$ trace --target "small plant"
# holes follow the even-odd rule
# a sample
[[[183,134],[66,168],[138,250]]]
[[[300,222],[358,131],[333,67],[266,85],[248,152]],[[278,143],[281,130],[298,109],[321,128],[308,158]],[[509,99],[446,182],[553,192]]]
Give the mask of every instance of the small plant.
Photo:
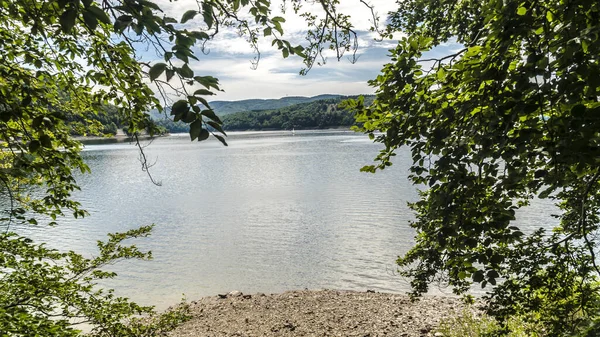
[[[461,313],[442,320],[437,331],[443,335],[443,337],[477,337],[492,336],[494,332],[499,331],[500,327],[498,323],[492,318],[484,314],[477,313],[476,309],[471,307],[463,309]]]
[[[495,336],[518,337],[545,337],[546,335],[543,325],[539,320],[539,318],[532,315],[522,316],[513,316],[509,318],[504,327],[493,318],[471,307],[465,309],[460,313],[448,318],[442,320],[436,332],[441,333],[443,337],[491,337]]]

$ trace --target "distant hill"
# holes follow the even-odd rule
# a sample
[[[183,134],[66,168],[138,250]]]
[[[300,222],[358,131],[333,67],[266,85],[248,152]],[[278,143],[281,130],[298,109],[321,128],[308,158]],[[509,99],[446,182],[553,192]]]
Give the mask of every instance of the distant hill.
[[[222,117],[224,130],[289,130],[293,128],[298,129],[315,129],[345,127],[349,127],[355,124],[354,114],[352,112],[338,108],[340,102],[349,96],[338,96],[333,98],[323,99],[293,105],[280,108],[258,111],[246,111],[233,113]],[[370,104],[373,100],[375,96],[365,96],[365,103]]]
[[[349,127],[354,124],[354,115],[350,112],[338,108],[339,103],[344,99],[357,96],[347,96],[326,94],[312,97],[289,96],[279,99],[253,99],[237,101],[217,101],[209,102],[212,108],[223,119],[223,127],[227,130],[285,130],[294,128],[299,129],[311,129],[341,127]],[[165,128],[169,133],[189,132],[189,125],[182,122],[174,122],[167,111],[166,115],[152,109],[149,113],[158,126]],[[374,95],[365,95],[365,103],[369,104],[374,100]],[[237,110],[242,108],[246,110]]]
[[[251,99],[235,101],[215,101],[209,102],[215,113],[221,116],[227,115],[233,113],[244,111],[278,109],[296,104],[313,102],[314,101],[325,99],[333,99],[341,97],[341,95],[328,94],[325,94],[312,97],[294,96],[289,96],[278,99]]]

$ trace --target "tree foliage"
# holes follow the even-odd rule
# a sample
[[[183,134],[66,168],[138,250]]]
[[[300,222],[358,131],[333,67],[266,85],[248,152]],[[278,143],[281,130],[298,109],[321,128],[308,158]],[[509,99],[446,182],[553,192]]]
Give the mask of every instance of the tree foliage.
[[[105,265],[121,259],[151,257],[133,247],[121,243],[124,239],[148,235],[149,228],[111,235],[106,243],[99,243],[100,256],[91,260],[74,253],[58,252],[10,232],[12,226],[25,223],[57,225],[63,215],[81,217],[87,214],[78,202],[71,199],[71,193],[79,188],[73,176],[74,171],[90,172],[80,155],[81,145],[72,135],[111,131],[122,124],[136,140],[143,130],[152,135],[160,131],[145,112],[153,109],[168,110],[175,120],[188,124],[191,140],[206,140],[211,134],[226,145],[220,120],[206,100],[221,89],[217,78],[196,73],[193,69],[208,42],[222,29],[236,29],[254,47],[259,61],[258,38],[269,39],[284,57],[295,55],[302,57],[308,70],[325,49],[337,50],[338,59],[347,51],[357,50],[357,39],[348,18],[336,10],[338,0],[320,1],[324,11],[321,16],[303,10],[304,0],[289,0],[293,10],[307,20],[308,44],[304,47],[292,44],[283,38],[284,18],[272,14],[270,0],[197,0],[197,9],[185,12],[181,18],[172,18],[155,3],[147,0],[0,0],[0,188],[6,208],[1,223],[5,233],[0,238],[0,331],[11,336],[73,336],[78,334],[71,319],[77,319],[92,324],[92,334],[100,336],[154,336],[170,329],[186,315],[182,310],[165,313],[150,321],[130,319],[135,315],[153,313],[152,309],[140,306],[95,288],[95,281],[115,275],[99,270]],[[97,125],[108,122],[109,130],[100,130]],[[142,159],[142,169],[148,171],[148,163]],[[109,106],[110,116],[104,114]],[[145,157],[140,145],[141,159]]]
[[[82,331],[77,328],[83,324],[87,324],[92,328],[88,333],[93,336],[143,336],[150,337],[162,334],[189,318],[188,306],[184,304],[175,309],[159,315],[155,313],[152,307],[140,306],[124,298],[115,296],[113,290],[106,290],[95,286],[99,280],[116,277],[115,273],[100,270],[105,266],[117,262],[122,259],[151,259],[151,253],[139,251],[135,246],[122,245],[124,240],[146,236],[150,233],[151,227],[149,226],[119,234],[111,234],[107,242],[98,242],[99,255],[94,258],[86,258],[74,252],[61,252],[48,248],[42,244],[35,244],[28,239],[12,233],[0,235],[0,261],[3,267],[11,272],[3,272],[0,284],[0,330],[3,336],[77,336]],[[144,319],[134,318],[140,315],[148,315]]]
[[[598,250],[600,154],[600,5],[597,1],[569,0],[515,1],[511,0],[471,1],[437,0],[409,0],[398,2],[399,8],[391,17],[388,33],[402,31],[408,33],[391,52],[391,61],[370,84],[378,89],[376,101],[366,109],[359,100],[349,104],[359,109],[356,120],[365,124],[361,130],[386,146],[377,158],[378,163],[363,169],[372,172],[387,167],[399,147],[408,146],[412,154],[411,180],[423,188],[420,200],[410,205],[415,212],[416,246],[398,260],[402,275],[411,277],[414,294],[425,293],[432,282],[445,281],[458,293],[463,293],[476,283],[487,289],[488,310],[502,321],[514,314],[531,314],[543,322],[550,336],[598,330],[593,323],[600,312]],[[534,198],[554,200],[558,208],[555,223],[540,224],[540,229],[528,232],[516,225],[517,210],[530,204]],[[456,51],[434,58],[448,42],[460,46]]]

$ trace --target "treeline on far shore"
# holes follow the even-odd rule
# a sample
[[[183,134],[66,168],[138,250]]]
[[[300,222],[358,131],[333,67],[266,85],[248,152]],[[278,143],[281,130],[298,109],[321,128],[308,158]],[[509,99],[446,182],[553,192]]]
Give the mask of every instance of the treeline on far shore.
[[[279,130],[302,129],[317,129],[341,127],[349,127],[355,124],[354,114],[351,112],[338,107],[343,98],[334,98],[332,99],[325,99],[312,102],[297,104],[290,106],[276,109],[240,112],[227,115],[222,118],[224,129],[237,131],[248,130]]]
[[[355,124],[353,112],[340,108],[340,104],[344,99],[357,97],[339,96],[270,109],[244,111],[227,114],[221,117],[224,129],[231,131],[258,130],[324,129],[329,128],[348,128]],[[127,126],[122,124],[115,107],[106,104],[96,113],[91,113],[84,116],[73,115],[66,118],[70,124],[73,136],[112,136],[118,133],[118,130],[123,130],[126,135]],[[180,121],[176,122],[166,114],[155,113],[149,113],[160,133],[182,133],[189,132],[189,125]],[[371,95],[365,95],[365,104],[370,104],[375,97]]]
[[[280,130],[303,129],[322,129],[327,128],[350,127],[355,124],[354,114],[350,111],[343,109],[339,107],[340,103],[345,99],[354,97],[341,97],[323,99],[310,102],[306,102],[273,109],[242,111],[221,116],[223,123],[223,129],[231,131],[258,130]],[[185,123],[179,122],[174,122],[170,119],[165,118],[155,119],[156,124],[171,133],[188,132],[189,128]],[[365,96],[365,104],[370,104],[374,98],[373,96]]]

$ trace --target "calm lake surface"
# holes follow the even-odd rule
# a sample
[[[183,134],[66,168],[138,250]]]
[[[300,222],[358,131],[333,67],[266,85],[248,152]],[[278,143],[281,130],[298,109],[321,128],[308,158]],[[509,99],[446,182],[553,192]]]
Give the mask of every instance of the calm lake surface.
[[[157,225],[151,238],[135,240],[136,246],[153,252],[154,261],[128,261],[110,267],[120,275],[105,285],[117,288],[117,293],[144,304],[155,304],[160,310],[179,301],[184,293],[189,300],[237,289],[246,293],[263,292],[268,293],[294,289],[328,288],[401,292],[408,290],[407,282],[396,275],[395,259],[411,247],[414,233],[408,223],[413,217],[405,203],[417,199],[417,190],[406,178],[411,161],[407,150],[399,152],[392,167],[374,175],[359,172],[360,167],[372,163],[382,145],[370,142],[366,136],[347,131],[300,131],[293,135],[289,132],[250,132],[230,133],[227,148],[214,139],[204,142],[190,142],[188,135],[178,135],[157,139],[145,149],[151,161],[157,163],[150,169],[154,178],[162,182],[162,186],[154,186],[140,167],[137,147],[127,143],[86,146],[84,156],[93,173],[77,177],[82,190],[74,196],[91,213],[87,218],[76,220],[65,217],[55,229],[42,226],[18,228],[18,232],[62,250],[71,249],[90,257],[96,254],[95,242],[105,238],[107,233],[122,231],[153,223]],[[536,226],[549,220],[549,203],[536,203],[522,214],[525,226]]]

